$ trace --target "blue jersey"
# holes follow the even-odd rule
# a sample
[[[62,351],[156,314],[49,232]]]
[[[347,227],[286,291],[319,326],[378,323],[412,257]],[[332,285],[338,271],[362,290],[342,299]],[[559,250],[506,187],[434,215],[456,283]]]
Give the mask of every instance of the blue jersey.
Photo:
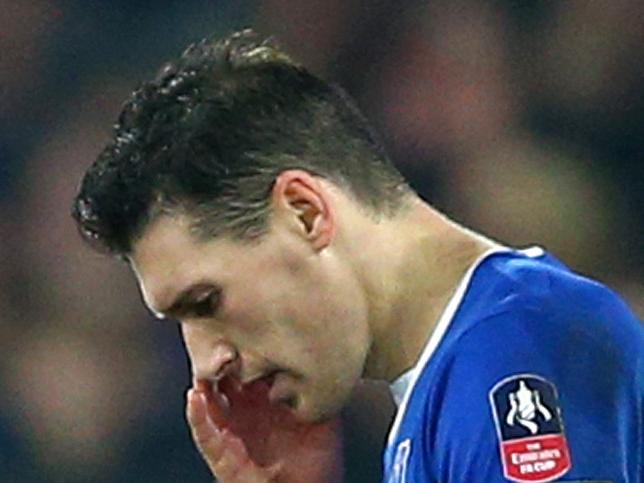
[[[487,253],[469,270],[446,308],[415,367],[403,379],[404,392],[384,454],[384,483],[470,483],[570,481],[583,482],[644,482],[644,328],[619,296],[601,284],[574,273],[539,248],[522,251],[503,249]]]

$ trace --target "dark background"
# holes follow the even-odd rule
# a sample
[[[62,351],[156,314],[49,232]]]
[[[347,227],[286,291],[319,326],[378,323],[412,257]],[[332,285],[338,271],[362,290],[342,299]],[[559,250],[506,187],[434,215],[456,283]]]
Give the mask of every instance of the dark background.
[[[294,57],[325,78],[346,87],[384,137],[389,152],[420,194],[454,218],[492,237],[513,245],[540,243],[578,271],[591,275],[621,291],[641,317],[644,312],[644,181],[644,4],[641,0],[495,1],[346,0],[178,1],[0,0],[0,443],[0,482],[46,482],[211,481],[193,448],[183,418],[183,396],[190,379],[176,325],[153,322],[143,308],[128,270],[82,247],[68,214],[71,200],[83,172],[104,145],[124,99],[135,86],[194,41],[211,34],[223,35],[247,25],[272,36]],[[369,435],[369,419],[363,414],[363,434]]]

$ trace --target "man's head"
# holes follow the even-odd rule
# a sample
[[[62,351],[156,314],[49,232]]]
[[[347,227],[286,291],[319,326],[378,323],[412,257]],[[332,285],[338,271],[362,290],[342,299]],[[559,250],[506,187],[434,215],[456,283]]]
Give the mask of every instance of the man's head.
[[[364,119],[342,91],[325,83],[294,63],[281,51],[257,40],[251,32],[245,31],[216,42],[203,41],[188,48],[176,62],[166,65],[154,81],[143,84],[125,105],[116,125],[113,139],[86,174],[74,206],[74,214],[83,235],[91,242],[111,252],[127,254],[148,223],[161,213],[182,212],[191,214],[194,232],[206,238],[225,233],[238,239],[254,239],[266,231],[270,214],[269,194],[278,173],[296,167],[327,179],[344,188],[375,214],[390,213],[399,206],[407,190],[405,182],[387,158]]]
[[[405,205],[411,191],[385,155],[362,117],[344,94],[305,71],[272,46],[257,42],[252,34],[246,31],[217,42],[202,42],[189,48],[176,63],[166,66],[156,80],[143,85],[126,104],[116,126],[113,140],[86,174],[74,206],[74,216],[85,239],[131,262],[147,305],[158,314],[180,320],[195,377],[213,379],[229,368],[244,380],[275,373],[274,398],[290,400],[304,420],[328,416],[344,402],[360,374],[369,349],[368,304],[359,279],[345,255],[350,241],[337,242],[339,227],[391,217]]]

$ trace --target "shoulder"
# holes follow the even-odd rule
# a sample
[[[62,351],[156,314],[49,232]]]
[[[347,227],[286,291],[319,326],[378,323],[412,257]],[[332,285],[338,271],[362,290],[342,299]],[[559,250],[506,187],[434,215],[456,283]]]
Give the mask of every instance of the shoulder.
[[[561,414],[560,429],[565,424],[572,455],[578,470],[590,474],[598,470],[618,477],[620,469],[633,465],[625,453],[601,458],[611,445],[632,447],[635,453],[641,451],[637,426],[617,421],[640,421],[644,396],[644,332],[640,323],[617,294],[600,283],[574,273],[554,261],[507,256],[490,257],[482,268],[477,282],[491,284],[483,297],[465,302],[463,316],[473,318],[451,343],[449,352],[443,356],[440,380],[434,380],[427,438],[436,463],[436,472],[448,481],[496,481],[507,467],[501,452],[503,424],[522,422],[508,434],[525,432],[524,437],[532,436],[531,429],[555,431],[556,426],[547,426]],[[512,415],[512,400],[525,410]]]
[[[513,374],[534,373],[553,381],[563,388],[583,386],[600,392],[616,391],[618,385],[632,385],[642,392],[642,374],[644,370],[644,327],[619,295],[601,283],[573,272],[552,259],[517,257],[499,257],[491,260],[487,270],[494,272],[498,284],[493,309],[468,326],[453,344],[450,353],[449,381],[459,381],[462,376],[486,391],[499,381]]]
[[[533,257],[505,255],[490,258],[482,269],[484,281],[494,286],[481,302],[487,305],[487,310],[479,310],[480,314],[461,335],[458,346],[462,350],[470,342],[498,345],[506,342],[514,346],[521,345],[522,341],[535,343],[546,337],[549,345],[556,341],[576,347],[580,344],[605,346],[611,342],[616,353],[621,353],[626,356],[641,353],[644,347],[644,330],[642,324],[618,294],[600,282],[571,271],[551,256]],[[531,344],[534,349],[542,346]]]

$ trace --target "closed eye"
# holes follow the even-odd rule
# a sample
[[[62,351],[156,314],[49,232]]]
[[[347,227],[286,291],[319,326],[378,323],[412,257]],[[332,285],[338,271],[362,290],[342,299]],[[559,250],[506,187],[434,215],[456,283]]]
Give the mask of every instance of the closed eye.
[[[215,316],[220,309],[222,300],[222,290],[218,286],[200,284],[189,288],[181,293],[168,309],[162,311],[161,313],[164,317],[179,320],[194,318],[211,318]]]
[[[213,289],[207,293],[199,296],[199,298],[189,303],[185,315],[197,318],[212,318],[217,312],[220,305],[221,295],[221,291]]]

